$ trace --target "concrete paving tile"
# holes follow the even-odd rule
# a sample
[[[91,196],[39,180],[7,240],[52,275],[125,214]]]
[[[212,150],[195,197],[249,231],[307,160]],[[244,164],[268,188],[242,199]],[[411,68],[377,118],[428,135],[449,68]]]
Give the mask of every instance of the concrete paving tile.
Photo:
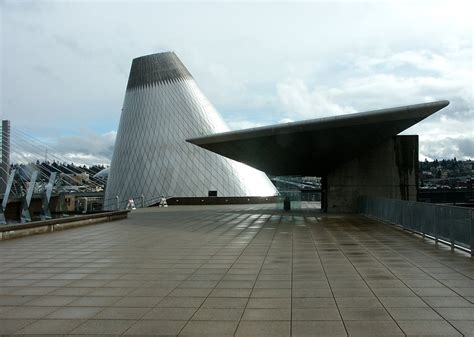
[[[366,288],[335,288],[333,289],[332,290],[335,298],[336,297],[372,297],[373,295],[372,291],[370,289]]]
[[[91,318],[104,309],[104,307],[63,307],[58,309],[46,316],[47,319],[87,319]]]
[[[241,280],[231,281],[227,281],[223,280],[225,281],[220,281],[216,286],[216,288],[220,289],[221,288],[227,288],[225,289],[232,288],[239,288],[243,289],[248,288],[252,288],[254,284],[254,280]]]
[[[139,308],[133,307],[135,308],[117,307],[110,307],[106,308],[94,316],[93,319],[120,319],[127,320],[132,319],[137,320],[143,317],[150,309],[148,308]]]
[[[250,298],[247,305],[247,308],[251,308],[255,309],[262,308],[290,308],[291,304],[291,299],[289,298]]]
[[[0,296],[0,306],[10,306],[21,305],[31,301],[39,297],[35,296],[16,296],[2,295],[4,296]]]
[[[4,317],[0,318],[0,335],[7,335],[12,334],[24,327],[34,322],[36,320],[32,319],[31,320],[27,319],[4,319],[2,318]]]
[[[84,306],[88,307],[97,306],[110,306],[114,304],[119,301],[122,297],[114,296],[108,297],[110,296],[101,296],[97,297],[93,296],[83,296],[69,303],[68,306]]]
[[[47,295],[56,296],[83,296],[88,294],[94,290],[94,288],[88,288],[69,287],[65,287],[57,289]]]
[[[322,321],[341,320],[341,317],[337,309],[325,308],[305,308],[303,309],[293,308],[292,313],[292,321]]]
[[[252,289],[250,288],[240,289],[234,288],[232,289],[215,289],[210,293],[209,297],[238,297],[236,298],[242,297],[240,298],[245,297],[245,298],[249,297]]]
[[[474,320],[454,320],[449,322],[466,337],[473,337],[474,335]]]
[[[371,308],[382,307],[381,303],[379,301],[376,297],[338,297],[340,298],[336,298],[337,305],[340,307],[352,307],[367,308]]]
[[[437,287],[435,288],[411,288],[411,289],[416,295],[425,297],[436,297],[434,296],[443,297],[450,297],[448,296],[456,297],[458,296],[455,292],[448,288],[443,288]]]
[[[258,280],[261,281],[278,281],[276,280],[283,281],[290,281],[291,279],[291,274],[259,274],[258,276]]]
[[[330,288],[296,288],[294,289],[293,289],[291,294],[293,298],[298,298],[304,297],[302,298],[311,297],[333,297],[333,293],[332,293]]]
[[[437,314],[433,309],[426,307],[420,308],[388,308],[388,310],[394,319],[398,321],[399,320],[442,320],[442,317]]]
[[[201,308],[196,312],[192,318],[192,320],[215,321],[240,321],[244,308],[238,309],[225,309],[223,308],[217,309]]]
[[[144,315],[141,319],[150,320],[182,320],[186,321],[190,319],[194,314],[198,308],[153,308]]]
[[[220,297],[216,297],[214,298],[208,297],[204,302],[202,305],[203,308],[220,308],[224,309],[226,308],[230,309],[237,308],[245,308],[246,305],[248,300],[247,298],[238,298]]]
[[[168,296],[175,297],[206,297],[210,294],[213,289],[211,288],[177,288],[171,292]]]
[[[261,336],[284,337],[290,337],[290,321],[241,321],[239,325],[235,334],[235,337],[252,337]]]
[[[64,306],[78,299],[78,297],[72,296],[40,296],[29,302],[28,303],[27,305],[32,306]]]
[[[382,296],[378,298],[383,304],[386,307],[427,307],[428,305],[422,301],[419,297],[382,297]]]
[[[351,336],[406,336],[403,332],[397,325],[394,321],[345,321],[345,325],[348,333]]]
[[[441,308],[436,308],[436,311],[447,320],[474,320],[474,307],[466,308],[467,307],[455,308],[444,308],[439,307]]]
[[[32,285],[36,287],[60,287],[64,286],[69,285],[74,281],[68,280],[55,280],[47,279],[45,280],[41,280],[34,283]]]
[[[239,280],[248,281],[255,281],[257,277],[257,275],[256,274],[252,275],[243,274],[226,274],[222,279],[224,281],[235,281]],[[222,278],[220,276],[216,279],[219,280]],[[192,276],[195,277],[197,277],[197,275]]]
[[[196,281],[192,280],[194,281],[185,281],[178,287],[185,288],[213,288],[217,285],[218,281],[216,280],[206,280]]]
[[[109,280],[89,280],[81,279],[83,280],[69,281],[68,286],[69,287],[76,287],[81,288],[85,287],[90,288],[94,288],[106,286],[106,285],[109,286]],[[94,289],[90,290],[93,291]]]
[[[1,313],[1,319],[39,319],[46,316],[52,312],[58,309],[57,307],[37,307],[21,306],[16,307],[11,307],[11,309]]]
[[[266,320],[281,321],[287,321],[291,319],[291,312],[289,308],[273,308],[257,309],[247,308],[244,312],[242,319],[243,320],[262,321]]]
[[[266,280],[258,280],[255,284],[255,288],[260,289],[260,288],[267,289],[287,289],[291,288],[291,281],[286,281]]]
[[[380,321],[393,320],[385,309],[380,307],[378,308],[365,308],[341,307],[340,312],[344,321],[354,321],[352,320],[361,321],[367,320],[374,321]]]
[[[412,297],[417,296],[408,288],[372,288],[373,293],[374,292],[376,296],[381,297]]]
[[[315,298],[295,298],[292,300],[292,304],[293,308],[336,308],[336,303],[334,298],[317,297]]]
[[[159,307],[182,308],[187,308],[200,307],[206,298],[204,297],[166,297],[156,305]]]
[[[168,288],[155,288],[147,287],[145,288],[141,288],[133,290],[126,295],[129,296],[135,296],[156,297],[162,297],[167,296],[170,292],[174,290],[175,289],[170,287]]]
[[[328,336],[335,337],[343,337],[347,336],[344,326],[341,321],[292,321],[292,337],[324,337]]]
[[[131,320],[88,320],[70,332],[72,334],[93,334],[97,335],[104,334],[102,335],[113,334],[122,334],[137,321]]]
[[[87,295],[91,296],[125,296],[134,290],[133,288],[116,288],[102,287],[100,288],[95,288],[92,292]]]
[[[39,335],[52,334],[58,335],[59,334],[66,334],[70,332],[75,328],[84,322],[83,320],[78,320],[62,319],[58,320],[52,319],[43,319],[35,322],[23,328],[15,333],[20,335],[25,334]]]
[[[21,288],[11,293],[13,295],[26,295],[24,296],[31,295],[46,295],[51,293],[57,289],[56,287],[21,287]]]
[[[370,288],[406,288],[406,285],[400,281],[398,280],[384,280],[372,281],[368,280],[367,283],[368,284]]]
[[[113,306],[120,307],[153,307],[157,305],[163,298],[164,297],[153,297],[133,296],[127,296],[116,302],[115,302]]]
[[[296,281],[292,282],[292,285],[293,289],[301,288],[312,289],[310,288],[320,289],[325,288],[329,288],[329,283],[325,280],[323,281]]]
[[[208,336],[220,336],[224,337],[229,336],[233,336],[238,323],[237,321],[193,321],[188,322],[179,334],[180,337],[184,337],[187,336],[191,337]]]
[[[467,300],[461,297],[457,296],[458,297],[450,296],[448,297],[422,297],[423,300],[433,307],[473,307],[473,304]]]
[[[464,297],[474,297],[474,287],[464,288],[454,287],[453,290],[454,291],[460,295]],[[474,278],[474,275],[473,276]]]
[[[428,279],[430,280],[407,280],[405,281],[406,285],[412,288],[432,288],[437,287],[442,288],[446,287],[443,284],[438,281],[433,279]]]
[[[291,293],[292,293],[291,289],[253,289],[251,296],[252,298],[256,298],[260,297],[267,298],[283,297],[283,298],[287,297],[291,297]]]
[[[123,335],[126,336],[130,335],[135,336],[175,336],[179,333],[186,323],[186,321],[180,321],[176,320],[172,321],[148,320],[140,320],[130,327]]]
[[[14,287],[4,286],[0,284],[0,296],[11,295],[16,291],[20,289],[22,287]],[[24,295],[20,295],[18,296],[22,296]]]
[[[408,321],[401,320],[397,320],[397,322],[400,326],[407,336],[418,336],[422,335],[450,337],[461,337],[462,335],[447,322],[442,320],[437,320],[415,321],[412,320]]]

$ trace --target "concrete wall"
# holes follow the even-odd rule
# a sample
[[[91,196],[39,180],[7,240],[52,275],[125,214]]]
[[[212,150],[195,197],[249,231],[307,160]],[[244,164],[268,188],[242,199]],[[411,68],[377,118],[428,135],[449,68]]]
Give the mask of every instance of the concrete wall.
[[[368,151],[361,156],[339,167],[327,175],[327,211],[331,213],[357,212],[357,201],[360,196],[373,196],[416,201],[418,174],[418,136],[397,136]]]

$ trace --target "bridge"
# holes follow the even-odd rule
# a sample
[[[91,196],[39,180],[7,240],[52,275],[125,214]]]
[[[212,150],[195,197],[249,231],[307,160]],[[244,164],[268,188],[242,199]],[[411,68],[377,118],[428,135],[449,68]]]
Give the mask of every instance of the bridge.
[[[20,222],[25,223],[35,220],[44,220],[77,211],[77,203],[86,203],[85,210],[93,210],[94,201],[100,200],[100,205],[95,208],[102,208],[105,180],[94,176],[97,170],[83,164],[71,164],[71,159],[64,156],[52,145],[10,125],[10,121],[3,121],[0,131],[1,147],[0,180],[0,224]]]

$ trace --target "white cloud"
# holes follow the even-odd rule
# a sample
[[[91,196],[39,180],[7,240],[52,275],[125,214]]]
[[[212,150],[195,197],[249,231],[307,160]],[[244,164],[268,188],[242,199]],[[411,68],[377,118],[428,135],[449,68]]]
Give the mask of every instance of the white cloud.
[[[428,157],[423,154],[428,153],[431,155],[427,158],[444,158],[449,159],[455,157],[460,160],[474,159],[474,139],[466,137],[461,136],[459,137],[448,137],[441,140],[439,139],[425,139],[422,141],[420,141],[420,158]],[[440,146],[440,141],[442,141],[442,146]]]
[[[24,164],[38,160],[42,161],[46,159],[51,162],[53,161],[79,164],[82,165],[91,165],[98,164],[109,165],[111,160],[116,136],[116,131],[111,131],[106,133],[100,134],[90,130],[80,130],[79,134],[71,136],[40,140],[26,136],[17,132],[12,133],[11,140],[11,163],[24,163]]]
[[[291,118],[308,118],[362,111],[447,99],[451,101],[451,105],[404,132],[404,134],[420,134],[420,156],[431,158],[473,158],[474,122],[473,79],[472,51],[465,46],[455,52],[451,50],[435,53],[424,50],[409,50],[398,53],[385,52],[373,57],[363,56],[348,60],[346,66],[355,70],[348,73],[347,77],[339,79],[330,89],[319,86],[310,87],[302,78],[279,82],[276,89],[282,105],[286,111],[286,115]]]
[[[253,128],[259,127],[264,125],[262,123],[258,123],[253,121],[245,120],[233,120],[235,121],[230,121],[227,123],[231,129],[232,130],[237,130]]]
[[[288,113],[288,118],[304,119],[307,118],[316,118],[331,115],[350,113],[356,111],[351,107],[338,104],[335,101],[340,93],[333,90],[327,90],[319,88],[309,89],[302,79],[290,79],[277,84],[277,93],[283,107]]]
[[[237,129],[272,124],[286,118],[296,120],[448,98],[451,106],[412,129],[425,138],[436,130],[444,134],[443,142],[450,138],[473,137],[466,132],[472,123],[473,87],[472,1],[321,1],[301,3],[232,3],[108,2],[0,1],[0,36],[1,46],[0,113],[2,118],[12,119],[12,124],[39,137],[51,137],[54,142],[67,146],[61,137],[78,133],[77,129],[90,129],[97,134],[117,128],[130,64],[134,57],[173,49],[195,77],[203,90],[233,129]],[[97,152],[84,147],[74,147],[73,153]],[[442,122],[441,115],[461,123]]]

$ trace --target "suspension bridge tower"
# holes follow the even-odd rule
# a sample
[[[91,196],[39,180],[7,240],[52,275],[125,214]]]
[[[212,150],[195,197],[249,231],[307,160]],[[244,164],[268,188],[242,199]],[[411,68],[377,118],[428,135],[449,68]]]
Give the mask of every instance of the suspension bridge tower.
[[[3,120],[1,126],[1,133],[0,137],[1,145],[0,168],[0,195],[4,195],[6,187],[9,174],[10,164],[10,120]]]

